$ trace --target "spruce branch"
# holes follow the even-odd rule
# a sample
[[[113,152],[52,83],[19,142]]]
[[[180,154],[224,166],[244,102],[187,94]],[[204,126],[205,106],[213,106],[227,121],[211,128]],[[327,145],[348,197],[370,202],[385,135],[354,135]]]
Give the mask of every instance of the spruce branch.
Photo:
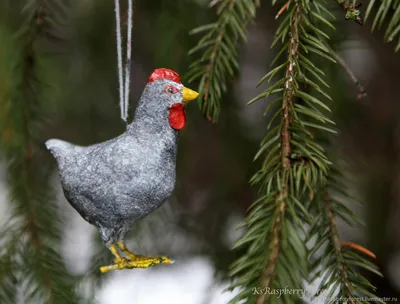
[[[336,224],[336,220],[332,204],[331,199],[328,193],[325,193],[324,201],[327,219],[329,224],[329,228],[331,232],[332,243],[336,260],[337,265],[339,272],[341,283],[341,288],[344,294],[349,300],[352,304],[355,302],[352,298],[353,293],[353,289],[349,281],[349,275],[345,265],[343,261],[343,257],[341,251],[341,246],[337,229]]]
[[[332,26],[324,17],[318,14],[317,5],[294,1],[292,6],[288,4],[288,14],[282,20],[277,31],[273,46],[281,42],[283,46],[274,61],[283,60],[259,81],[259,85],[267,80],[272,83],[268,88],[251,100],[249,104],[272,95],[281,94],[268,107],[266,113],[273,109],[272,105],[280,103],[270,121],[267,134],[261,143],[256,159],[265,153],[265,159],[260,169],[250,181],[260,187],[260,198],[250,206],[248,215],[243,225],[248,226],[248,231],[234,247],[246,246],[247,252],[232,265],[230,276],[238,279],[231,284],[231,288],[241,287],[242,291],[230,303],[236,303],[246,298],[246,303],[292,302],[296,300],[294,295],[283,295],[278,299],[263,291],[286,286],[293,288],[302,288],[303,280],[308,277],[307,256],[304,237],[307,233],[304,228],[306,224],[311,224],[308,208],[317,190],[326,183],[326,177],[331,163],[328,159],[322,146],[317,142],[312,130],[336,133],[330,126],[334,124],[326,115],[330,108],[320,98],[331,99],[321,86],[326,84],[322,78],[325,74],[313,62],[315,55],[334,61],[329,55],[328,51],[317,37],[322,33],[323,26],[314,23],[314,19],[328,26]],[[273,78],[283,74],[281,79],[271,82]],[[281,58],[283,54],[287,54],[286,58]]]
[[[16,299],[18,282],[17,275],[18,269],[15,267],[16,263],[16,258],[14,253],[18,252],[18,246],[19,240],[21,236],[21,232],[10,221],[4,227],[3,232],[0,239],[0,243],[2,244],[2,249],[0,253],[1,258],[0,261],[0,299],[5,303],[15,303],[19,300]]]
[[[362,268],[381,276],[377,266],[364,257],[364,255],[375,258],[373,253],[361,246],[352,243],[340,241],[337,225],[337,218],[340,218],[350,225],[359,220],[346,205],[349,201],[349,197],[347,193],[347,184],[349,183],[343,176],[339,168],[332,168],[329,181],[324,189],[321,189],[316,198],[315,221],[310,230],[309,239],[316,237],[316,243],[312,247],[309,254],[313,267],[313,275],[310,280],[322,279],[321,280],[318,290],[329,290],[326,299],[329,300],[334,297],[344,303],[368,303],[363,300],[363,296],[378,299],[373,293],[375,288],[360,272],[357,268]],[[350,248],[357,251],[349,251],[344,248]],[[340,190],[341,195],[336,191]],[[382,303],[383,301],[376,300]]]
[[[281,220],[285,215],[285,199],[287,196],[287,185],[285,185],[281,194],[282,197],[278,198],[278,204],[277,209],[275,215],[274,223],[271,231],[271,235],[270,239],[271,241],[268,252],[268,260],[263,272],[261,283],[261,289],[269,288],[272,280],[275,275],[276,267],[277,262],[279,257],[281,244],[281,237],[282,229]],[[268,296],[266,293],[262,293],[257,297],[256,302],[258,304],[263,304]]]
[[[215,123],[217,121],[220,111],[220,104],[223,93],[226,92],[228,84],[232,82],[239,68],[237,46],[238,42],[246,40],[246,26],[255,16],[257,1],[251,0],[223,0],[210,3],[216,7],[218,18],[216,22],[198,27],[191,31],[191,34],[206,32],[195,47],[190,50],[189,54],[201,52],[203,53],[202,57],[191,64],[187,75],[189,82],[199,81],[200,107],[207,119]]]
[[[291,135],[289,129],[292,121],[291,108],[293,108],[294,100],[295,85],[294,80],[296,76],[295,72],[294,63],[298,58],[299,40],[298,29],[301,16],[301,7],[299,3],[296,3],[291,26],[291,36],[288,48],[288,62],[286,70],[285,81],[284,87],[286,92],[283,99],[283,124],[280,137],[281,139],[281,168],[283,176],[282,185],[282,190],[278,195],[278,204],[270,239],[271,241],[268,255],[268,259],[263,274],[261,285],[261,289],[269,288],[272,280],[275,274],[276,264],[278,260],[281,245],[280,242],[282,237],[281,234],[282,228],[280,219],[284,218],[286,205],[286,200],[288,196],[289,182],[287,178],[285,178],[286,172],[291,166],[290,153],[291,155]],[[262,292],[257,298],[256,304],[264,304],[267,294]]]
[[[397,52],[400,48],[400,2],[395,0],[381,0],[377,10],[374,18],[372,22],[372,31],[382,28],[382,27],[386,19],[390,17],[384,36],[384,42],[391,42],[397,38],[397,42],[395,45],[395,51]],[[365,18],[366,20],[372,15],[372,11],[377,1],[375,0],[370,1],[365,14]]]
[[[19,289],[26,301],[35,301],[49,303],[70,303],[74,298],[74,280],[67,272],[62,259],[58,251],[60,247],[60,220],[57,215],[54,203],[54,195],[50,185],[51,170],[43,164],[45,158],[42,140],[39,135],[45,121],[43,105],[43,98],[44,77],[40,72],[40,55],[36,46],[39,39],[51,36],[47,15],[47,8],[51,1],[31,1],[22,9],[27,19],[21,26],[14,39],[9,38],[9,48],[14,50],[12,62],[8,63],[11,67],[11,73],[14,80],[8,91],[0,98],[1,114],[4,119],[0,119],[0,132],[2,139],[1,152],[7,163],[7,173],[10,190],[10,202],[13,207],[10,227],[2,231],[1,235],[6,235],[11,228],[13,237],[8,243],[7,250],[3,255],[5,261],[2,267],[7,273],[0,281],[0,290],[4,290],[12,284],[14,289]],[[7,303],[8,294],[0,292],[0,302]],[[9,278],[15,278],[11,284]]]

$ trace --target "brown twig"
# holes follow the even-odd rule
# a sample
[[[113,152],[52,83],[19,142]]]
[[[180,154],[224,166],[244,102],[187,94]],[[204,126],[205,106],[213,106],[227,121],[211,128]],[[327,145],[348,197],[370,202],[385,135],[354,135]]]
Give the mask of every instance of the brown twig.
[[[377,259],[376,258],[375,254],[371,252],[371,251],[360,245],[355,244],[350,242],[343,242],[339,245],[341,245],[341,247],[346,247],[354,249],[366,255],[375,259]]]
[[[358,89],[357,100],[361,100],[363,98],[367,95],[366,91],[364,87],[360,82],[351,69],[342,57],[338,54],[327,44],[325,44],[331,54],[334,58],[342,67],[346,72],[350,78],[351,80],[357,88]]]
[[[284,4],[278,12],[275,17],[275,19],[278,19],[281,14],[287,9],[291,1],[292,0],[290,0]]]

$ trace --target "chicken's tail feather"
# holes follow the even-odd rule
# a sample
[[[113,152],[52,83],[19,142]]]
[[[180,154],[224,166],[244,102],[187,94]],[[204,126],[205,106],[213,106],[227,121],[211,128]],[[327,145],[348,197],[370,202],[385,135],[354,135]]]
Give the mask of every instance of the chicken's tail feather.
[[[60,162],[61,161],[75,152],[77,148],[81,148],[65,141],[60,140],[56,139],[50,139],[45,142],[46,148],[51,152],[58,162]]]

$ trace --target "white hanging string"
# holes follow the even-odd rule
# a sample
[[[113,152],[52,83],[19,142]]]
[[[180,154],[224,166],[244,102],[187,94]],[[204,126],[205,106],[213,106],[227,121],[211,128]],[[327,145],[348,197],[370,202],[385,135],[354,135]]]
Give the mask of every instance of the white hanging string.
[[[127,51],[125,67],[125,103],[124,112],[125,122],[128,116],[129,99],[130,85],[130,78],[131,56],[131,44],[133,16],[133,9],[132,0],[128,0],[128,19],[127,40]]]
[[[128,18],[127,41],[127,52],[125,64],[125,71],[123,70],[122,57],[122,45],[121,24],[120,9],[119,0],[115,0],[116,29],[117,54],[118,66],[119,93],[120,104],[121,118],[127,123],[129,102],[130,80],[131,51],[131,41],[133,21],[133,7],[132,0],[128,0]],[[124,84],[123,78],[125,78],[125,82]]]

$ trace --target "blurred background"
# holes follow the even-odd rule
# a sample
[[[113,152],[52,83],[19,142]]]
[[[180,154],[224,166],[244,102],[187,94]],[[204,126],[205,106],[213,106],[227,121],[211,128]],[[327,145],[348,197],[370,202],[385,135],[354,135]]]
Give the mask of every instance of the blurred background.
[[[266,128],[268,118],[262,115],[269,99],[247,107],[247,102],[264,88],[256,88],[256,83],[268,70],[275,53],[270,47],[278,23],[274,19],[278,8],[265,1],[258,11],[255,23],[249,26],[248,44],[241,46],[240,74],[232,82],[222,103],[221,115],[217,124],[211,124],[204,118],[194,102],[188,106],[187,125],[181,134],[178,158],[178,178],[174,195],[163,207],[133,227],[128,244],[132,251],[147,255],[165,254],[173,257],[178,263],[146,270],[125,270],[101,276],[97,273],[98,266],[110,263],[112,258],[99,239],[98,231],[87,223],[72,209],[63,196],[53,160],[44,149],[45,140],[56,137],[80,145],[89,145],[112,138],[123,132],[125,127],[119,115],[116,63],[114,1],[76,0],[43,2],[43,11],[32,9],[42,1],[0,0],[0,153],[0,227],[11,227],[32,220],[40,232],[37,240],[24,244],[39,248],[40,238],[56,230],[51,247],[60,254],[63,273],[51,274],[52,280],[70,279],[78,285],[79,298],[70,303],[94,300],[101,304],[124,303],[146,304],[161,303],[226,304],[235,292],[224,292],[229,282],[226,274],[229,264],[241,253],[229,250],[242,231],[234,229],[245,217],[247,207],[256,199],[257,191],[247,183],[260,164],[252,161]],[[346,162],[353,180],[351,192],[363,205],[349,206],[365,221],[365,226],[351,229],[340,222],[342,240],[362,244],[374,252],[386,278],[370,277],[380,296],[400,296],[400,93],[400,56],[393,51],[393,45],[384,44],[380,31],[371,34],[369,25],[361,26],[352,21],[345,22],[341,8],[333,3],[332,12],[339,18],[331,45],[344,59],[366,89],[367,96],[357,100],[357,89],[342,69],[327,62],[323,65],[335,104],[334,115],[340,130],[333,152]],[[134,0],[130,119],[149,75],[155,68],[166,67],[180,72],[184,85],[196,90],[197,83],[187,84],[184,76],[194,58],[186,55],[200,37],[187,34],[192,28],[215,20],[215,10],[209,8],[209,0]],[[17,270],[11,285],[17,303],[41,303],[41,297],[27,299],[32,283]],[[34,240],[35,226],[30,225],[25,238]],[[14,166],[18,161],[36,165],[30,168]],[[123,29],[126,25],[125,1],[121,1],[123,16]],[[38,191],[42,201],[30,199],[29,195]],[[38,250],[27,257],[38,263]],[[25,180],[20,170],[27,170],[29,179]],[[3,236],[0,245],[8,244],[9,240]],[[8,274],[10,269],[2,267],[1,271]]]

